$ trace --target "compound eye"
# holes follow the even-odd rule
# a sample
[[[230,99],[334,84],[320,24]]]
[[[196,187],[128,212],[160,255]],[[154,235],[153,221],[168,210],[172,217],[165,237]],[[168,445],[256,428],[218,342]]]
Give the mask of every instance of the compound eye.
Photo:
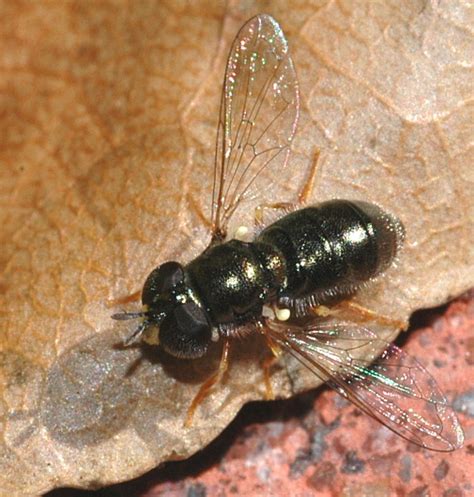
[[[149,306],[153,303],[153,299],[158,295],[169,292],[174,287],[184,281],[184,272],[183,267],[178,262],[170,261],[159,266],[152,271],[146,280],[142,292],[142,303]]]
[[[168,314],[160,326],[159,337],[160,345],[171,355],[181,358],[195,358],[202,357],[206,352],[211,339],[211,329],[204,310],[193,302],[188,302],[174,308],[172,312]]]

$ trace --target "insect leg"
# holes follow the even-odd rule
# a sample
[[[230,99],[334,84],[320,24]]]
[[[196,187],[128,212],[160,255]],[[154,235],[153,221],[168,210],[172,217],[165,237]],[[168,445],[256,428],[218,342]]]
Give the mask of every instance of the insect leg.
[[[186,199],[190,207],[194,212],[205,227],[210,231],[212,230],[212,224],[205,213],[204,213],[202,208],[199,203],[195,200],[193,196],[189,194],[187,194]]]
[[[366,321],[374,321],[382,325],[394,327],[392,328],[407,330],[407,322],[391,318],[378,313],[359,304],[350,300],[345,300],[332,307],[330,309],[324,306],[318,306],[311,309],[314,314],[319,316],[336,315],[340,312],[346,313],[350,313],[356,321],[368,322]]]
[[[275,398],[271,382],[271,377],[270,372],[271,368],[278,360],[282,353],[280,346],[273,341],[268,334],[267,334],[262,330],[266,340],[268,346],[272,354],[268,357],[263,360],[262,365],[264,377],[265,387],[265,396],[266,400],[273,400]]]
[[[219,365],[218,370],[202,384],[198,392],[194,398],[188,410],[186,419],[184,425],[186,427],[191,427],[193,417],[197,408],[209,394],[214,386],[221,381],[222,381],[223,377],[228,369],[230,344],[230,340],[226,338],[223,345],[222,353]]]
[[[284,202],[258,205],[255,209],[255,227],[256,231],[263,229],[263,227],[275,221],[277,217],[280,217],[296,210],[299,209],[306,204],[311,197],[314,187],[315,180],[317,175],[318,164],[320,153],[318,149],[314,155],[309,176],[304,183],[302,188],[298,195],[298,201],[295,203]],[[276,215],[271,219],[266,222],[264,218],[264,209],[276,211],[280,211],[280,216]]]
[[[309,175],[304,184],[301,190],[298,195],[298,204],[303,205],[307,204],[308,200],[311,198],[314,187],[315,180],[317,175],[320,153],[319,149],[317,149],[314,154]]]
[[[298,204],[283,202],[279,203],[265,204],[258,205],[255,209],[254,224],[256,231],[260,231],[264,227],[274,221],[279,217],[281,217],[293,211],[298,209],[300,207]],[[275,212],[275,216],[265,222],[264,213],[265,209],[269,210],[273,210]],[[280,210],[280,215],[276,214]]]
[[[143,291],[139,290],[131,294],[111,300],[107,303],[108,307],[114,307],[118,305],[121,305],[137,301],[139,300],[142,292]]]

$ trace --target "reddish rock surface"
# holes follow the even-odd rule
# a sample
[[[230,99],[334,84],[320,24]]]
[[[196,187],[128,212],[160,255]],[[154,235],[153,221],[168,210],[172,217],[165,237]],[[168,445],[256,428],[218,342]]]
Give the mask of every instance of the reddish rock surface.
[[[207,448],[186,461],[170,463],[134,481],[114,486],[95,493],[71,490],[60,490],[49,493],[48,497],[98,496],[187,497],[265,496],[378,497],[403,496],[415,497],[430,496],[454,497],[474,495],[474,388],[473,384],[474,344],[474,290],[444,307],[418,313],[413,317],[411,329],[396,342],[408,353],[417,357],[432,373],[456,409],[465,432],[466,440],[463,448],[453,453],[437,453],[423,450],[405,441],[363,414],[332,391],[320,389],[289,400],[247,405],[227,430]]]

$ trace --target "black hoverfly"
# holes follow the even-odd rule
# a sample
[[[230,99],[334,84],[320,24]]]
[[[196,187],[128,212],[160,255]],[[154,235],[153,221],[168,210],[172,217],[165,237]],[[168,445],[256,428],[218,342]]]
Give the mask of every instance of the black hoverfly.
[[[223,375],[227,367],[230,341],[249,333],[262,333],[276,356],[282,351],[290,354],[355,405],[406,439],[428,449],[450,452],[463,444],[463,433],[455,414],[429,373],[415,360],[393,345],[380,340],[376,333],[359,324],[341,321],[323,322],[317,311],[329,298],[348,296],[391,265],[404,239],[404,228],[398,219],[371,203],[337,199],[314,205],[304,205],[310,189],[305,190],[296,204],[281,203],[263,204],[255,210],[255,238],[250,242],[227,238],[228,223],[237,208],[247,197],[264,198],[258,181],[270,166],[275,175],[286,166],[299,115],[299,94],[297,77],[282,29],[271,16],[263,14],[251,19],[241,28],[232,45],[226,68],[219,118],[214,168],[211,241],[207,249],[190,263],[166,262],[152,271],[145,282],[141,296],[143,307],[141,312],[124,312],[113,315],[114,319],[140,319],[139,325],[125,341],[126,346],[141,339],[146,332],[155,328],[159,345],[172,356],[190,359],[205,356],[211,341],[224,341],[219,370],[202,385],[188,412],[188,422],[197,407]],[[279,213],[275,221],[264,227],[264,210]],[[365,351],[370,360],[360,359],[361,348]]]

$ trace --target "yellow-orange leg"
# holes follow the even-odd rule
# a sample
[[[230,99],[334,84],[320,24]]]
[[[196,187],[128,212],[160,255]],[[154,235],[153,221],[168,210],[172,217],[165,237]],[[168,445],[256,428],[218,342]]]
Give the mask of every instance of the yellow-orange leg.
[[[315,151],[309,175],[304,184],[301,190],[298,195],[298,204],[305,205],[311,197],[314,189],[314,184],[316,179],[318,168],[320,153],[319,149]]]
[[[338,313],[338,311],[349,312],[356,316],[361,321],[374,321],[380,324],[395,327],[393,328],[407,330],[407,323],[403,321],[398,320],[382,315],[359,304],[350,300],[346,300],[329,309],[324,306],[319,306],[314,308],[313,311],[316,315],[325,316]]]
[[[264,219],[264,209],[273,210],[278,210],[282,211],[282,216],[291,212],[299,208],[298,204],[283,202],[278,203],[264,204],[258,205],[255,209],[254,223],[257,231],[261,229],[268,224]]]
[[[283,202],[277,203],[261,204],[255,208],[255,228],[258,230],[267,224],[264,219],[264,209],[281,210],[283,215],[303,207],[308,201],[311,198],[317,173],[318,166],[318,162],[320,154],[319,150],[317,150],[314,155],[311,168],[310,173],[298,195],[298,201],[295,203]]]
[[[192,195],[188,193],[186,196],[186,199],[188,203],[199,219],[202,223],[208,230],[212,230],[212,224],[209,219],[204,213],[201,207],[201,206],[200,202],[196,202],[196,201]]]
[[[134,302],[139,300],[141,295],[141,290],[139,290],[135,292],[126,296],[117,298],[118,299],[111,300],[107,303],[109,307],[113,307],[119,305],[128,304],[126,303]]]
[[[264,335],[268,346],[272,354],[272,355],[264,359],[262,363],[263,372],[264,376],[265,390],[265,396],[266,400],[272,400],[275,398],[273,390],[271,383],[271,376],[270,372],[272,367],[281,355],[282,352],[280,347],[275,343],[271,339],[262,329],[262,332]]]
[[[222,353],[219,365],[218,370],[202,384],[198,392],[194,398],[188,410],[186,419],[184,425],[186,427],[191,427],[193,417],[197,408],[210,393],[213,387],[223,379],[223,377],[228,369],[230,344],[230,340],[226,338],[223,345]]]

